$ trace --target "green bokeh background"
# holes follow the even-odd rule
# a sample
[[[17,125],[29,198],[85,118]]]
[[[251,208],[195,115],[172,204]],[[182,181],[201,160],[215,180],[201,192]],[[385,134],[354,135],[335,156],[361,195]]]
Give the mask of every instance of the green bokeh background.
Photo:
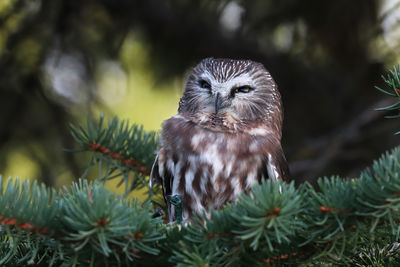
[[[398,145],[399,139],[391,134],[399,129],[398,122],[383,119],[388,113],[374,111],[374,108],[390,103],[389,99],[374,89],[374,85],[383,85],[380,75],[399,62],[399,40],[400,0],[335,1],[295,1],[291,0],[241,1],[156,1],[101,0],[95,1],[52,0],[0,0],[0,172],[5,177],[20,177],[24,179],[37,179],[51,186],[60,187],[78,179],[90,155],[66,153],[63,149],[76,148],[67,128],[69,123],[84,124],[87,116],[96,119],[101,113],[110,118],[115,115],[143,125],[146,130],[160,130],[162,121],[176,114],[185,79],[190,68],[206,57],[246,58],[262,62],[272,74],[280,89],[285,107],[283,146],[293,175],[303,180],[313,180],[319,176],[336,174],[353,178],[384,151]],[[114,190],[117,181],[108,184]]]

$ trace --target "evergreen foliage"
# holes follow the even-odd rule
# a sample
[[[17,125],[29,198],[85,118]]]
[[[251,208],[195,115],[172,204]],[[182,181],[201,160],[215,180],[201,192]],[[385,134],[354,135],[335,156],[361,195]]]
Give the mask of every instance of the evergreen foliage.
[[[102,115],[97,126],[89,119],[87,121],[87,129],[70,125],[71,131],[74,138],[81,148],[75,152],[89,151],[94,152],[82,177],[85,177],[91,167],[98,164],[98,179],[104,181],[118,177],[122,177],[119,186],[124,182],[127,194],[134,189],[138,189],[142,188],[148,184],[145,179],[150,173],[158,143],[157,137],[155,132],[144,132],[143,127],[135,124],[129,125],[129,121],[119,121],[117,117],[109,120],[107,125],[104,125],[104,118]],[[134,177],[128,177],[132,173]]]
[[[385,83],[387,87],[386,89],[383,89],[377,86],[375,86],[375,88],[387,95],[396,98],[396,102],[391,105],[385,107],[379,108],[376,110],[395,111],[397,112],[397,114],[385,116],[387,118],[400,118],[400,67],[400,63],[397,68],[395,67],[391,70],[389,72],[386,77],[382,75],[382,78]],[[400,134],[399,130],[396,134]]]
[[[1,188],[0,202],[1,212],[1,263],[12,265],[38,264],[49,265],[87,265],[100,266],[104,265],[185,266],[224,266],[303,263],[328,262],[343,264],[357,263],[362,266],[372,262],[400,264],[400,257],[397,242],[400,231],[399,223],[400,193],[400,147],[382,156],[373,166],[362,173],[359,179],[346,180],[336,177],[319,179],[319,191],[306,183],[296,189],[293,185],[269,180],[254,186],[252,195],[242,194],[237,202],[220,211],[212,211],[212,221],[204,215],[199,217],[190,225],[165,225],[160,218],[153,218],[150,204],[127,200],[109,191],[97,182],[81,181],[59,192],[47,189],[42,185],[8,181],[7,187]]]
[[[356,179],[344,179],[339,177],[319,178],[317,189],[306,182],[297,188],[292,184],[269,180],[253,186],[251,194],[242,194],[236,203],[229,204],[223,210],[211,211],[211,219],[204,214],[200,215],[190,224],[165,224],[161,217],[154,217],[154,206],[150,200],[155,192],[150,192],[149,199],[140,204],[136,199],[131,201],[104,188],[101,181],[118,177],[128,185],[127,192],[145,186],[157,144],[157,137],[154,132],[146,133],[142,128],[114,118],[106,126],[102,116],[97,126],[89,120],[87,128],[71,126],[73,136],[80,146],[79,151],[89,151],[93,153],[88,168],[98,164],[99,180],[93,183],[83,179],[68,188],[58,191],[47,188],[41,184],[9,179],[5,186],[0,178],[0,265],[11,266],[24,266],[30,264],[48,266],[231,266],[294,265],[313,266],[317,265],[386,266],[400,266],[399,236],[400,232],[400,147],[395,148],[377,160]],[[399,98],[397,69],[385,80],[395,93],[384,91]],[[388,109],[395,109],[399,106],[392,106]]]

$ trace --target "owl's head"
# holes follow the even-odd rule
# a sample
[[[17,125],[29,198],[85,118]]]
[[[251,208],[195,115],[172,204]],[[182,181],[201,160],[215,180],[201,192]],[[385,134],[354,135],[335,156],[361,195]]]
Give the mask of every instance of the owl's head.
[[[201,113],[221,115],[221,116],[228,115],[239,120],[251,120],[264,119],[268,120],[275,117],[280,122],[282,116],[280,95],[274,81],[269,73],[262,64],[249,60],[240,60],[224,59],[206,58],[199,63],[193,70],[188,79],[183,96],[180,102],[179,113],[185,113],[194,114]]]

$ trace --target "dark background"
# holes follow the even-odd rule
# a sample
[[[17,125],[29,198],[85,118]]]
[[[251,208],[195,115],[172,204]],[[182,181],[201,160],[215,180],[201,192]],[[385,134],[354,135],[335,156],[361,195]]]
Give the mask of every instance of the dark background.
[[[324,1],[319,0],[299,1],[290,0],[228,1],[201,0],[195,1],[150,0],[146,1],[123,0],[85,1],[63,0],[16,0],[4,2],[0,10],[0,173],[7,169],[10,152],[23,148],[39,168],[38,178],[52,186],[59,169],[67,169],[75,177],[79,177],[85,165],[77,154],[66,153],[61,149],[75,147],[67,123],[80,121],[91,113],[94,105],[103,105],[97,96],[93,70],[102,59],[117,59],[124,39],[138,36],[150,55],[146,68],[156,76],[159,85],[184,74],[192,66],[206,56],[248,59],[262,62],[274,77],[282,94],[285,110],[283,145],[294,176],[303,179],[312,179],[319,176],[337,174],[346,177],[355,177],[383,152],[399,144],[399,137],[392,134],[400,129],[399,121],[382,118],[387,114],[374,109],[390,103],[391,99],[374,89],[374,85],[382,86],[381,75],[397,63],[399,47],[397,41],[387,42],[388,29],[383,27],[388,20],[400,12],[397,1],[393,7],[382,11],[383,1],[374,0],[352,1],[346,0]],[[44,77],[46,61],[55,56],[53,52],[78,55],[80,76],[88,86],[79,94],[84,96],[78,104],[70,99],[53,93],[51,86]]]

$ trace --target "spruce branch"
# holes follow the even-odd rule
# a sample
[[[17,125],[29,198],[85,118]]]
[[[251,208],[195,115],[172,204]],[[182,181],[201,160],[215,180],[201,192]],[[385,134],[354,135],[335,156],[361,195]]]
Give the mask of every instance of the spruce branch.
[[[0,260],[0,266],[14,259],[16,263],[26,262],[32,264],[41,262],[40,254],[52,252],[51,260],[55,260],[60,257],[61,244],[52,240],[50,237],[60,230],[60,224],[58,216],[61,207],[61,203],[57,198],[55,189],[49,190],[43,184],[39,185],[35,181],[31,186],[28,180],[22,183],[17,179],[14,182],[10,179],[4,189],[3,184],[3,180],[0,176],[0,250],[4,252]]]
[[[126,194],[133,190],[143,188],[148,184],[145,178],[149,175],[154,159],[154,154],[157,148],[157,136],[155,132],[148,132],[144,131],[143,127],[135,124],[129,124],[129,121],[120,120],[116,117],[108,121],[107,126],[104,120],[104,116],[101,116],[97,125],[88,118],[86,127],[70,125],[72,135],[81,148],[74,152],[88,151],[93,152],[91,160],[84,173],[83,177],[85,177],[91,167],[98,164],[98,178],[104,181],[116,178],[121,177],[120,185],[125,184]],[[129,178],[132,173],[133,178]]]
[[[64,207],[62,220],[64,224],[65,240],[73,242],[73,250],[77,252],[91,247],[92,253],[96,252],[107,257],[122,254],[127,260],[131,261],[135,258],[140,257],[139,251],[149,254],[158,254],[159,250],[154,245],[156,241],[163,238],[163,235],[158,231],[154,224],[161,224],[160,219],[152,219],[150,212],[148,207],[140,205],[135,200],[131,203],[120,196],[117,196],[104,188],[105,187],[91,185],[86,181],[81,180],[78,184],[74,184],[71,188],[71,192],[67,191],[63,191]],[[115,261],[121,261],[117,257]]]
[[[211,210],[209,214],[198,215],[190,225],[163,224],[161,220],[152,218],[150,203],[131,202],[107,190],[98,183],[82,180],[59,192],[34,183],[10,182],[0,190],[0,264],[15,266],[33,264],[56,266],[60,265],[125,266],[133,265],[140,266],[251,266],[305,264],[365,265],[371,263],[394,265],[400,263],[397,244],[399,236],[400,174],[400,148],[395,148],[374,162],[371,168],[364,171],[359,179],[345,180],[335,177],[318,179],[318,191],[307,183],[295,189],[292,184],[268,180],[254,186],[249,194],[242,194],[236,203],[229,204],[222,210]]]
[[[1,189],[0,202],[2,217],[0,224],[0,264],[37,264],[44,261],[49,265],[58,265],[62,262],[71,265],[88,262],[102,264],[101,258],[106,262],[122,264],[128,262],[138,263],[146,255],[155,255],[159,253],[157,242],[164,238],[163,229],[158,226],[162,224],[161,219],[154,219],[147,204],[140,204],[136,201],[130,202],[113,193],[96,183],[90,183],[85,180],[80,180],[78,184],[73,184],[70,190],[65,189],[57,194],[54,190],[48,190],[42,185],[38,186],[36,182],[30,185],[28,181],[21,185],[18,180],[13,184],[10,178],[6,190]]]
[[[396,65],[392,70],[390,70],[386,77],[382,75],[382,78],[386,85],[385,89],[375,86],[376,89],[383,93],[392,97],[396,98],[396,102],[387,106],[379,108],[376,109],[378,110],[389,111],[396,111],[397,114],[393,115],[385,116],[385,118],[400,118],[400,64],[396,69]],[[394,134],[400,134],[400,131],[399,131]]]
[[[249,241],[251,247],[255,250],[260,246],[267,246],[271,252],[274,250],[273,242],[274,244],[290,243],[290,238],[294,236],[298,231],[304,227],[302,222],[296,218],[303,210],[301,199],[301,195],[294,187],[294,183],[289,184],[283,183],[277,183],[271,180],[267,180],[263,184],[254,186],[251,195],[242,194],[233,212],[233,216],[238,221],[238,226],[235,232],[240,239]]]

